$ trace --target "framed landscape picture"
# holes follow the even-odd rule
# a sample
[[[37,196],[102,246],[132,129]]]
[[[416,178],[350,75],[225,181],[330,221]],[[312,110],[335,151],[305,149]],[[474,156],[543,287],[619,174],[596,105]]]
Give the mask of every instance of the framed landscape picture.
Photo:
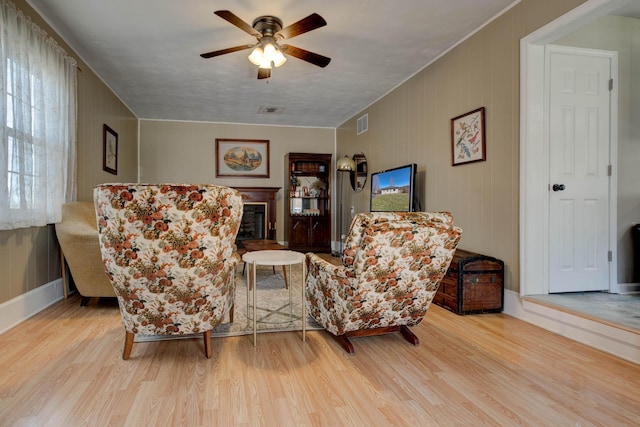
[[[216,139],[216,177],[239,177],[270,178],[269,165],[269,140],[222,139]]]
[[[118,146],[118,134],[112,129],[108,125],[104,124],[103,127],[103,170],[110,173],[117,175]]]
[[[485,108],[482,107],[472,111],[451,119],[452,166],[486,160],[485,121]]]

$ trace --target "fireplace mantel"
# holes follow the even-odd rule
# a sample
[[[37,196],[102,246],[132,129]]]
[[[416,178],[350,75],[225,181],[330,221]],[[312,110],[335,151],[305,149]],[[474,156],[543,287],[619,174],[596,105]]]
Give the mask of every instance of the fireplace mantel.
[[[240,192],[244,203],[266,203],[267,205],[268,218],[267,223],[267,238],[271,240],[276,240],[276,195],[281,187],[232,187]]]

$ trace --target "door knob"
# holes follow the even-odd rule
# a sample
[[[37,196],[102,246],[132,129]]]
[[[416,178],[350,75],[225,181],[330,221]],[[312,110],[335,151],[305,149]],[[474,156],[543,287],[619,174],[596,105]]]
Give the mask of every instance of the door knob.
[[[552,188],[554,192],[561,191],[565,190],[565,185],[563,184],[554,184],[552,187]]]

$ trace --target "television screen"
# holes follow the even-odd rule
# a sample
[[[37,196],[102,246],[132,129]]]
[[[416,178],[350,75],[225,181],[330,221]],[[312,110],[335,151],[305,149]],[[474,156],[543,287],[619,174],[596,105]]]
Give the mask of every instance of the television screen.
[[[415,177],[417,167],[415,163],[391,169],[374,173],[371,176],[370,212],[387,212],[414,211],[414,197]]]

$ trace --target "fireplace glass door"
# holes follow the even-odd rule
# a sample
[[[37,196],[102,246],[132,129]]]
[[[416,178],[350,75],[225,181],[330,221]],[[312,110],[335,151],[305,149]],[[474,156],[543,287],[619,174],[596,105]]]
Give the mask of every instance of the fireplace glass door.
[[[265,239],[267,238],[267,225],[269,222],[267,204],[266,202],[245,202],[243,205],[243,214],[239,230],[236,241],[239,247],[242,247],[242,241],[246,240]]]

